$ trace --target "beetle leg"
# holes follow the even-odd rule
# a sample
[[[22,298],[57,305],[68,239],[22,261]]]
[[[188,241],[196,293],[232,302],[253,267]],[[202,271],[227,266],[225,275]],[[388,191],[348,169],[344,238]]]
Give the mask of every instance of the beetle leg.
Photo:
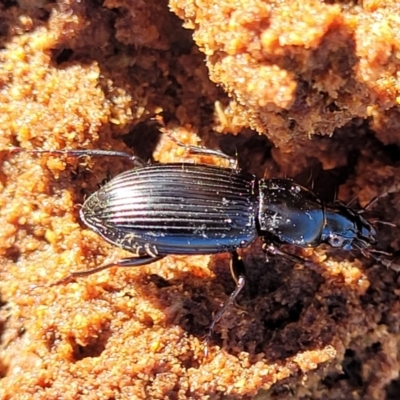
[[[144,255],[144,256],[125,258],[116,261],[111,263],[105,264],[95,268],[87,270],[73,272],[68,275],[60,280],[54,283],[50,284],[50,287],[62,284],[67,284],[71,282],[76,280],[76,278],[88,276],[106,269],[112,267],[133,267],[140,266],[152,263],[166,257],[162,255],[153,257],[155,256]]]
[[[203,147],[197,146],[186,145],[182,143],[183,146],[187,148],[187,149],[191,154],[204,155],[220,157],[221,158],[226,159],[229,161],[230,167],[234,169],[238,169],[238,163],[237,159],[235,159],[219,150],[208,149]]]
[[[268,254],[276,256],[277,255],[285,258],[290,261],[297,263],[304,263],[304,261],[306,261],[299,257],[285,252],[281,250],[275,245],[271,243],[269,244],[264,243],[263,248],[263,250],[267,252]]]
[[[200,146],[189,145],[181,142],[171,135],[168,131],[164,131],[173,142],[179,146],[185,148],[189,153],[199,155],[214,156],[228,160],[231,168],[237,170],[238,168],[238,163],[237,159],[233,158],[219,150],[210,149]]]
[[[186,144],[176,139],[167,128],[164,122],[162,117],[158,116],[154,118],[161,126],[161,132],[169,137],[169,139],[179,146],[184,148],[188,151],[193,154],[215,156],[229,160],[229,165],[230,163],[231,168],[237,170],[238,168],[238,164],[237,159],[233,158],[219,150],[214,150],[199,146],[195,146]]]
[[[134,164],[141,167],[145,166],[146,162],[138,157],[125,152],[116,151],[108,150],[84,149],[80,149],[50,150],[32,150],[15,147],[10,149],[11,153],[26,152],[36,154],[53,154],[70,156],[81,157],[86,156],[95,157],[100,156],[119,157],[128,159]]]
[[[232,276],[236,283],[236,288],[230,295],[227,301],[223,305],[221,309],[216,313],[209,327],[208,332],[204,340],[204,354],[206,358],[208,355],[208,344],[212,336],[215,327],[229,307],[233,304],[240,292],[243,288],[245,284],[245,269],[244,264],[242,260],[239,256],[236,251],[231,253],[232,257],[231,264],[231,272]]]

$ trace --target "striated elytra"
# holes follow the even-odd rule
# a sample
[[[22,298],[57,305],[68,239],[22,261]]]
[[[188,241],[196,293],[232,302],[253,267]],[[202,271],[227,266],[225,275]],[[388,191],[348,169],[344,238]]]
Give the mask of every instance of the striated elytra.
[[[290,244],[302,247],[314,247],[323,243],[346,250],[367,248],[375,242],[375,230],[360,214],[339,203],[324,204],[313,192],[288,179],[256,180],[254,176],[238,169],[222,168],[208,165],[175,163],[169,164],[148,165],[121,173],[88,198],[81,209],[81,217],[84,223],[109,242],[133,253],[138,257],[153,257],[174,254],[186,255],[231,252],[251,244],[259,235],[270,245]]]

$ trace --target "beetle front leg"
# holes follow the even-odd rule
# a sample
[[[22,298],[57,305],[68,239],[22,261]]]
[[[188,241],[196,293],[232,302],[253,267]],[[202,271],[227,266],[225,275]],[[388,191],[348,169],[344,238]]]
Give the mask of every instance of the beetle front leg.
[[[164,255],[156,256],[144,255],[144,256],[125,258],[111,263],[105,264],[95,268],[83,271],[79,271],[73,272],[68,275],[60,280],[49,285],[50,287],[62,284],[67,284],[73,281],[80,277],[85,277],[112,267],[133,267],[140,266],[152,263],[157,261],[165,257]]]
[[[235,300],[243,288],[245,284],[245,267],[243,261],[236,251],[231,253],[232,257],[231,264],[231,268],[230,266],[232,276],[236,283],[236,287],[222,307],[215,315],[209,327],[208,332],[204,340],[204,356],[207,357],[208,355],[208,344],[212,336],[215,327],[229,307],[233,304]]]
[[[264,251],[269,254],[275,256],[280,256],[290,261],[297,263],[304,263],[305,260],[299,257],[285,252],[281,250],[275,245],[271,243],[267,244],[268,243],[264,243],[263,248]]]

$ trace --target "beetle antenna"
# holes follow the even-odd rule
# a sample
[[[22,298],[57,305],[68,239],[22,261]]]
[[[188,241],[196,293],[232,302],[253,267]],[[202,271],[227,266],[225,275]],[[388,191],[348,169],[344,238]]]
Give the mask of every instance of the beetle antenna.
[[[351,206],[355,201],[358,198],[358,194],[357,194],[351,198],[349,202],[346,203],[346,207],[351,208]],[[360,212],[356,212],[359,214],[360,214]],[[364,210],[359,210],[362,211]]]
[[[369,209],[381,198],[387,196],[387,192],[386,194],[379,195],[372,198],[362,210],[363,212]]]
[[[389,189],[383,193],[380,194],[372,198],[363,209],[363,210],[367,210],[371,208],[377,201],[391,194],[391,193],[395,193],[399,191],[398,188],[399,190],[398,186],[394,185],[395,186],[391,186],[390,189]]]
[[[379,220],[375,218],[369,218],[368,220],[371,224],[376,225],[378,224],[393,227],[391,228],[396,228],[397,226],[397,225],[391,222]],[[360,214],[362,213],[357,213]],[[361,211],[363,211],[362,209]]]
[[[378,262],[388,269],[390,269],[396,272],[400,272],[400,264],[398,264],[387,258],[384,257],[393,257],[393,255],[394,254],[383,251],[375,249],[369,249],[367,254],[371,257],[376,261]]]
[[[312,191],[314,189],[315,181],[313,178],[313,168],[311,168],[310,171],[309,178],[308,176],[307,183],[307,187],[309,182],[310,182],[310,185],[309,186]]]
[[[334,188],[334,192],[333,196],[334,202],[337,202],[338,198],[338,187],[336,184]]]

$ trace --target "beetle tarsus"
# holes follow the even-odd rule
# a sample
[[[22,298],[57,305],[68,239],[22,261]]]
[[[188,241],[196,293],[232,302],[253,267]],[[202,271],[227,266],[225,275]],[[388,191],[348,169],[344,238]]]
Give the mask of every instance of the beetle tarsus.
[[[220,310],[216,313],[208,329],[208,332],[203,342],[204,344],[204,356],[207,357],[208,355],[208,345],[213,334],[214,329],[216,325],[221,319],[227,310],[235,301],[237,297],[243,288],[246,280],[245,275],[245,267],[243,262],[241,258],[236,251],[231,253],[232,257],[231,264],[231,273],[233,278],[236,283],[236,288],[230,295],[227,301],[223,305]]]

